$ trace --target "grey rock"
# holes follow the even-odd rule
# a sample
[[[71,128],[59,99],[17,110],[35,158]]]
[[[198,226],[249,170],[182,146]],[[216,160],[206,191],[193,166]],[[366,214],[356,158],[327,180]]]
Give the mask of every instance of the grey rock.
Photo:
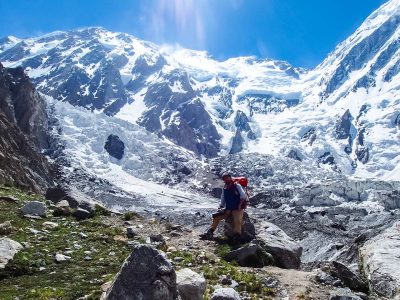
[[[244,140],[241,133],[239,129],[238,130],[237,128],[236,133],[232,141],[231,149],[229,153],[230,154],[235,154],[240,152],[243,150],[243,146]]]
[[[126,229],[126,233],[128,238],[132,238],[138,235],[134,228],[135,227],[127,227]]]
[[[58,253],[55,256],[55,261],[58,263],[60,263],[68,261],[72,258],[69,256]]]
[[[369,152],[369,148],[364,146],[358,146],[355,153],[358,160],[364,164],[366,164],[369,160],[370,156]]]
[[[151,299],[158,299],[173,300],[178,299],[178,293],[176,281],[176,275],[171,263],[167,260],[163,254],[150,246],[146,245],[137,245],[122,266],[107,294],[106,299],[111,300],[130,299],[134,300]]]
[[[329,152],[325,152],[325,153],[321,155],[318,159],[318,162],[323,164],[334,165],[335,165],[335,159],[333,155]]]
[[[400,247],[400,222],[398,222],[380,234],[367,241],[360,250],[360,257],[363,262],[363,270],[368,279],[371,290],[382,297],[393,298],[400,296],[400,268],[397,267],[400,265],[400,258],[398,254],[398,250]]]
[[[344,285],[356,291],[368,293],[369,290],[367,282],[354,273],[347,267],[341,263],[336,261],[333,261],[325,265],[323,269],[333,276],[341,280]]]
[[[213,293],[211,297],[211,300],[241,300],[239,293],[232,288],[217,288]]]
[[[182,300],[201,300],[204,298],[204,294],[206,289],[206,279],[201,275],[200,275],[190,269],[186,268],[180,270],[176,272],[179,295],[181,296]]]
[[[346,111],[340,119],[337,124],[335,130],[335,134],[337,139],[346,139],[350,137],[350,131],[352,126],[352,122],[353,118],[349,110],[346,110]]]
[[[329,300],[362,300],[362,298],[361,298],[351,291],[350,289],[346,288],[339,288],[330,293],[330,297]]]
[[[327,273],[321,270],[318,270],[316,275],[315,277],[316,281],[322,283],[330,285],[334,285],[333,284],[336,279]]]
[[[110,134],[108,137],[104,147],[105,149],[110,155],[111,156],[119,160],[123,158],[125,149],[125,145],[124,144],[117,135]]]
[[[244,242],[249,242],[255,238],[256,234],[256,232],[255,227],[246,211],[245,213],[244,211],[243,218],[242,229],[241,240]],[[233,217],[229,217],[225,220],[224,225],[224,232],[225,236],[229,237],[233,237],[234,236],[233,227]]]
[[[36,201],[31,201],[24,205],[21,209],[22,214],[25,215],[30,215],[35,216],[46,217],[47,209],[43,202]]]
[[[61,201],[57,203],[54,209],[53,214],[55,216],[68,216],[72,214],[72,210],[67,200],[61,200]]]
[[[257,240],[259,240],[260,244],[264,249],[264,250],[272,255],[274,259],[276,266],[283,268],[290,269],[299,269],[301,261],[300,258],[302,253],[302,249],[299,244],[292,239],[281,229],[277,226],[268,222],[264,222],[262,231],[257,235]]]
[[[5,268],[8,262],[14,258],[15,254],[17,254],[23,247],[21,244],[11,239],[7,238],[0,238],[0,270]]]
[[[302,161],[302,160],[296,150],[291,149],[287,155],[287,157],[298,161]]]
[[[255,242],[246,245],[238,249],[232,251],[227,254],[224,258],[229,261],[236,261],[240,266],[244,267],[248,267],[261,268],[265,266],[273,264],[274,260],[271,254],[267,253],[263,248]]]
[[[74,217],[78,220],[84,220],[93,217],[93,214],[86,210],[82,208],[77,208],[73,214]]]
[[[6,235],[10,234],[13,230],[13,228],[10,221],[6,221],[6,222],[0,224],[0,235]]]

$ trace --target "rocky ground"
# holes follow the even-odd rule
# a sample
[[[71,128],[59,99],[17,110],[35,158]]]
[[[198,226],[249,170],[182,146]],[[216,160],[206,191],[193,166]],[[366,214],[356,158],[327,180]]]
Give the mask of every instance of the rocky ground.
[[[92,205],[93,210],[81,204],[72,208],[61,201],[56,204],[37,195],[27,194],[13,188],[1,186],[0,191],[0,207],[2,212],[8,212],[0,214],[0,299],[99,299],[110,285],[125,259],[129,256],[133,248],[141,244],[151,245],[165,252],[177,273],[184,268],[189,268],[205,279],[207,283],[204,294],[204,299],[212,299],[213,292],[223,287],[231,287],[238,291],[242,299],[384,299],[359,292],[357,287],[351,291],[345,277],[346,270],[336,273],[335,265],[307,267],[302,270],[280,268],[269,265],[254,267],[243,266],[240,260],[232,261],[226,257],[239,246],[230,245],[223,236],[215,241],[200,241],[198,235],[204,227],[187,227],[162,216],[144,217],[134,212],[117,213],[109,211],[100,205]],[[198,223],[206,223],[208,218],[194,213],[194,217],[204,220]],[[280,259],[271,247],[274,264]],[[277,231],[272,236],[284,235],[282,239],[286,239],[285,234]],[[3,249],[15,249],[6,253]],[[88,216],[82,211],[89,211]],[[268,244],[268,238],[263,241]]]

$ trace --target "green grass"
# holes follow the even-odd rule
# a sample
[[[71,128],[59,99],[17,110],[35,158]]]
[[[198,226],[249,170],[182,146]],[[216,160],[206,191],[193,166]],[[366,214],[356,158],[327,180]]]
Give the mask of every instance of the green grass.
[[[10,220],[14,230],[8,237],[21,243],[27,242],[30,246],[21,250],[0,274],[0,299],[5,300],[18,298],[22,299],[76,299],[90,294],[92,299],[98,299],[101,293],[101,285],[109,280],[117,273],[125,259],[130,254],[130,249],[126,243],[114,240],[114,236],[124,234],[123,228],[109,226],[106,221],[107,213],[103,211],[98,213],[94,218],[79,222],[72,217],[56,217],[50,216],[46,219],[34,220],[25,218],[20,215],[19,210],[24,204],[24,202],[33,200],[44,201],[40,196],[26,194],[16,189],[0,187],[0,195],[17,197],[20,201],[16,203],[0,200],[0,223]],[[48,234],[38,235],[29,232],[28,228],[43,230],[44,221],[58,222],[59,227],[52,230],[48,229]],[[57,264],[54,260],[54,255],[58,252],[62,252],[71,247],[72,252],[70,261]],[[82,248],[76,250],[73,244],[79,244]],[[84,257],[89,255],[93,260],[85,261]],[[87,234],[87,238],[82,238],[79,233]],[[91,254],[83,253],[95,249]],[[39,271],[42,266],[45,270]]]
[[[123,215],[123,220],[128,221],[132,220],[136,218],[140,218],[140,217],[137,213],[130,211],[129,212],[125,212]]]
[[[213,266],[208,265],[202,266],[200,269],[204,275],[208,282],[205,299],[210,299],[213,291],[212,286],[220,284],[219,281],[222,275],[228,275],[240,285],[234,289],[241,291],[246,291],[250,295],[251,299],[268,299],[275,294],[275,290],[270,288],[265,287],[262,276],[250,270],[245,270],[239,267],[236,262],[228,262],[224,260],[221,260]],[[231,249],[229,245],[222,244],[217,246],[216,253],[220,257],[224,258]]]

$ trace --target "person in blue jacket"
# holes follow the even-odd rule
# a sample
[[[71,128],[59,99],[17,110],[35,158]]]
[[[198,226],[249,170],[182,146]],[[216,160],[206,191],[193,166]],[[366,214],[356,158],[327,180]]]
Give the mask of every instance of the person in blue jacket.
[[[242,187],[239,183],[235,183],[232,178],[231,174],[226,174],[221,177],[225,184],[221,196],[221,200],[219,208],[217,213],[213,214],[213,221],[211,227],[204,233],[200,235],[201,238],[207,240],[212,240],[214,232],[216,229],[220,221],[232,216],[233,220],[234,228],[233,227],[234,235],[233,240],[240,241],[241,236],[243,215],[244,210],[246,201],[248,201],[247,196]]]

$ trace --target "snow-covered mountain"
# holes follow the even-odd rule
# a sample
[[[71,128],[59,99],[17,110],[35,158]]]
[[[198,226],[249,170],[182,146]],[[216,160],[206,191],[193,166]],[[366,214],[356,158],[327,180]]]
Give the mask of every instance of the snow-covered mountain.
[[[343,42],[314,70],[295,68],[286,62],[246,57],[232,58],[222,62],[215,60],[205,52],[159,46],[122,33],[113,33],[101,28],[90,28],[67,32],[55,32],[41,37],[24,39],[9,37],[0,40],[0,60],[8,67],[22,66],[42,93],[64,102],[83,107],[97,114],[103,112],[113,118],[142,126],[149,131],[166,137],[176,144],[204,157],[214,157],[229,153],[254,152],[301,161],[306,165],[318,166],[353,176],[392,179],[400,179],[400,107],[399,75],[400,67],[400,0],[391,0],[370,16],[353,35]]]

